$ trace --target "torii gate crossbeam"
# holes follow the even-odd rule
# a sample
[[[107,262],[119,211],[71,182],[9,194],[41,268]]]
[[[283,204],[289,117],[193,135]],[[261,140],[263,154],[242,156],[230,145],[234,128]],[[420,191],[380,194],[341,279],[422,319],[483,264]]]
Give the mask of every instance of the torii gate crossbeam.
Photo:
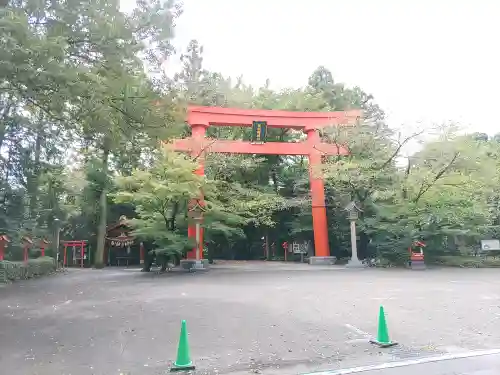
[[[187,121],[192,129],[192,137],[174,141],[172,148],[177,151],[186,152],[198,157],[199,166],[195,173],[204,176],[204,155],[211,152],[220,153],[251,154],[282,155],[307,155],[309,160],[310,186],[311,190],[315,256],[310,259],[310,263],[331,264],[334,260],[330,255],[323,179],[312,171],[321,164],[322,155],[348,155],[347,149],[341,146],[322,142],[317,130],[328,126],[351,125],[361,117],[361,111],[356,110],[343,112],[298,112],[273,110],[236,109],[230,108],[195,106],[188,106]],[[259,144],[236,140],[212,140],[205,137],[207,127],[212,126],[236,126],[251,127],[254,121],[265,121],[268,127],[302,130],[308,136],[305,141],[296,143],[278,142],[271,142]],[[201,229],[198,249],[194,249],[187,254],[188,259],[203,259],[203,233]],[[196,238],[196,227],[191,224],[188,228],[188,237]]]

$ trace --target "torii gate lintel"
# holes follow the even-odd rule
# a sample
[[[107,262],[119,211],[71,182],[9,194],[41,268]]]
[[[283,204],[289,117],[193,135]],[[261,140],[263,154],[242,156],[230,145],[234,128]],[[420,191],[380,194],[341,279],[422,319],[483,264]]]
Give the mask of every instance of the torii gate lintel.
[[[330,263],[334,260],[330,255],[323,179],[313,171],[321,164],[322,155],[348,155],[348,150],[340,145],[335,145],[322,142],[317,130],[334,125],[351,125],[361,117],[361,111],[356,110],[340,112],[300,112],[273,110],[236,109],[230,108],[195,106],[188,106],[187,121],[193,130],[191,138],[176,140],[171,146],[173,150],[189,153],[198,157],[199,166],[195,173],[199,175],[204,175],[204,154],[213,152],[220,153],[282,155],[307,155],[309,159],[310,189],[311,189],[315,258],[316,263]],[[205,138],[206,130],[209,126],[252,126],[253,121],[265,121],[268,127],[283,128],[289,128],[303,131],[307,136],[306,141],[293,143],[281,142],[273,142],[258,144],[250,142],[235,140],[212,140]],[[186,254],[189,259],[203,259],[203,233],[202,228],[198,240],[199,246]],[[196,238],[196,227],[191,224],[188,228],[188,237]]]

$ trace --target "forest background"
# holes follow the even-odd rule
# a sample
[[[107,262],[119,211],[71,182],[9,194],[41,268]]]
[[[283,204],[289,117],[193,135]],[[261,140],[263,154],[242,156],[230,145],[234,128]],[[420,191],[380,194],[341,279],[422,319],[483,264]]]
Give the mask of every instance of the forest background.
[[[229,77],[203,68],[203,47],[193,39],[181,54],[182,70],[172,78],[164,75],[164,67],[172,56],[175,20],[182,15],[182,5],[174,1],[140,1],[131,13],[121,13],[119,1],[1,0],[0,13],[0,232],[11,239],[5,258],[15,260],[22,259],[21,238],[27,235],[38,241],[44,238],[51,242],[47,253],[54,255],[55,238],[88,240],[95,266],[103,266],[106,229],[123,215],[130,219],[137,236],[151,248],[165,254],[182,253],[192,245],[187,238],[187,204],[202,188],[210,205],[204,220],[206,248],[210,257],[232,259],[262,259],[263,238],[277,247],[273,258],[280,259],[282,241],[313,241],[307,158],[291,156],[208,155],[205,180],[191,174],[197,160],[165,151],[160,142],[189,136],[189,128],[184,121],[187,103],[226,107],[315,111],[363,110],[364,120],[356,126],[330,129],[322,133],[323,141],[347,143],[350,156],[328,158],[323,167],[331,253],[339,258],[350,256],[349,224],[343,207],[354,199],[363,210],[358,223],[360,257],[377,257],[389,263],[402,263],[407,257],[408,246],[416,239],[425,240],[428,260],[449,262],[459,255],[468,261],[471,254],[476,254],[480,240],[500,237],[500,135],[465,134],[454,124],[439,125],[432,129],[399,131],[388,126],[375,98],[361,89],[336,81],[328,69],[319,65],[302,87],[277,91],[270,88],[271,79],[258,88],[245,83],[244,77]],[[210,128],[210,138],[250,140],[252,130],[244,128]],[[296,142],[304,136],[298,132],[269,129],[267,141]],[[420,142],[419,151],[411,155],[404,154],[406,144]]]

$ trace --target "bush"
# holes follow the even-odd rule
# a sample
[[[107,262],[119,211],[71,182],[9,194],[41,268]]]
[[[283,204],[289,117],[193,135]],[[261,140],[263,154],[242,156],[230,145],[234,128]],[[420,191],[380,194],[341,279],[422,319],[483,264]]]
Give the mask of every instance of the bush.
[[[500,267],[500,259],[492,258],[477,257],[467,256],[441,256],[436,258],[435,263],[451,267],[474,268],[493,268]]]
[[[31,259],[26,263],[22,262],[0,261],[0,283],[5,283],[19,279],[28,279],[34,277],[50,274],[56,270],[56,263],[54,258],[46,256],[35,259]]]

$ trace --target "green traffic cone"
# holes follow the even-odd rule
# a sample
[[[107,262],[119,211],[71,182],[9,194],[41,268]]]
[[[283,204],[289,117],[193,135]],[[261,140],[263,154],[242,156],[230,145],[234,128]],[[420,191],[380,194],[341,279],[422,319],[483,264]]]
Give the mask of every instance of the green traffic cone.
[[[178,348],[177,357],[170,371],[183,371],[194,370],[195,368],[192,361],[190,357],[190,352],[188,340],[188,336],[186,322],[185,320],[182,320],[181,325],[181,329]]]
[[[376,340],[370,340],[370,343],[377,345],[380,347],[384,348],[393,346],[398,344],[396,342],[392,342],[389,338],[389,334],[385,317],[384,309],[383,306],[380,306],[379,315],[378,328],[378,332]]]

